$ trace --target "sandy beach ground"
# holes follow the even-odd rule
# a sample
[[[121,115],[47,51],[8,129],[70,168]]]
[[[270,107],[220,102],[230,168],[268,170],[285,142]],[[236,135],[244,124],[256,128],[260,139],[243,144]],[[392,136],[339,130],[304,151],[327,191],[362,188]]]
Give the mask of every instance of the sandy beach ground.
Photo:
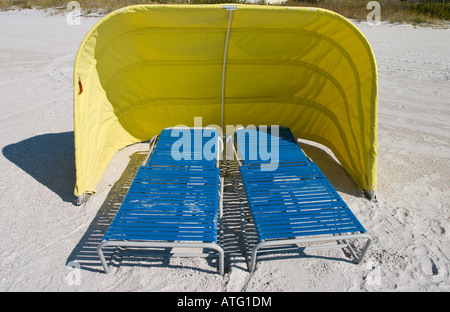
[[[95,249],[128,180],[147,145],[139,144],[126,148],[116,154],[98,186],[97,193],[84,206],[73,205],[73,190],[75,178],[73,135],[72,84],[73,64],[78,47],[84,36],[100,17],[81,17],[81,25],[68,26],[66,16],[31,10],[0,12],[0,292],[47,291],[256,291],[450,291],[449,269],[450,215],[450,29],[384,24],[379,25],[357,24],[373,47],[379,70],[379,145],[377,202],[370,202],[361,196],[350,178],[326,149],[310,142],[303,142],[304,149],[323,171],[374,239],[363,264],[357,265],[350,261],[349,254],[339,249],[290,253],[261,257],[256,271],[250,275],[245,262],[238,213],[231,184],[226,186],[225,238],[226,272],[224,278],[216,274],[216,261],[200,258],[150,258],[120,250],[111,274],[104,274]]]

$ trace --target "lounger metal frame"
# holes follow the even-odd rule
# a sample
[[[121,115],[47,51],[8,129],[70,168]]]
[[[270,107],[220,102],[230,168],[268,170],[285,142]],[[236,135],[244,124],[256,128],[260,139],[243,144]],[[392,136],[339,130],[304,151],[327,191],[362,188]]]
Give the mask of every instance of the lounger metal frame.
[[[166,241],[117,240],[107,240],[103,239],[101,243],[97,246],[97,252],[105,272],[107,273],[111,272],[112,267],[111,263],[118,248],[121,247],[146,248],[183,248],[193,249],[197,248],[208,249],[216,252],[218,259],[218,272],[222,277],[224,274],[224,253],[222,245],[223,245],[223,195],[224,179],[219,174],[219,184],[218,195],[219,201],[218,206],[219,210],[218,221],[218,238],[219,244],[212,242]],[[211,257],[210,253],[166,253],[163,256],[178,257]],[[156,147],[159,135],[155,135],[150,141],[149,146],[149,152],[147,157],[142,164],[144,167],[148,162]],[[219,144],[217,149],[216,162],[216,167],[220,170],[219,165],[219,161],[223,147],[222,137],[218,136]],[[107,261],[102,250],[108,247],[116,247],[109,261]],[[160,253],[146,253],[150,256],[162,256]],[[180,127],[168,128],[166,129],[175,129]],[[209,128],[200,128],[204,130]],[[196,128],[188,128],[192,130]]]
[[[277,247],[278,249],[295,245],[308,245],[303,247],[298,247],[304,250],[312,250],[334,248],[348,249],[357,264],[361,263],[371,243],[372,239],[370,235],[366,232],[362,232],[346,234],[320,235],[314,236],[294,237],[286,239],[258,239],[258,241],[251,251],[247,253],[248,240],[246,232],[247,221],[245,222],[246,217],[245,210],[245,203],[248,198],[241,175],[239,179],[234,179],[235,187],[238,191],[240,199],[241,211],[241,225],[244,238],[247,264],[250,272],[255,271],[258,253],[263,251],[268,248]],[[226,141],[227,149],[231,150],[240,168],[247,165],[243,165],[240,151],[234,144],[234,136],[229,136]],[[357,252],[351,245],[349,240],[363,239],[367,240],[358,257]],[[297,138],[295,138],[295,142],[300,149]],[[330,242],[337,242],[334,244],[327,244]]]

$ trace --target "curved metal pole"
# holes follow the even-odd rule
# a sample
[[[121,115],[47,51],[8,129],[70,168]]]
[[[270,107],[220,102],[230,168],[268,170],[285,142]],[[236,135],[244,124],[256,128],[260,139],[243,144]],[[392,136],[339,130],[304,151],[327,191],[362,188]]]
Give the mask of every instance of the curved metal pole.
[[[238,9],[236,5],[223,5],[222,8],[228,10],[229,12],[229,19],[226,37],[224,52],[223,64],[222,79],[222,85],[221,106],[221,122],[222,132],[224,128],[224,107],[225,87],[226,65],[228,49],[229,38],[230,34],[232,18],[233,11]]]

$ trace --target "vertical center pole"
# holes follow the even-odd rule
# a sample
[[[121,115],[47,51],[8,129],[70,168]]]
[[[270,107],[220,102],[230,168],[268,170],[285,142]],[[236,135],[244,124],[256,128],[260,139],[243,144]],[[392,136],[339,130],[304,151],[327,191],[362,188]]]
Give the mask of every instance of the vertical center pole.
[[[226,37],[224,52],[223,64],[222,81],[222,85],[221,106],[221,122],[222,132],[224,135],[224,116],[225,112],[224,108],[225,88],[226,65],[228,49],[228,45],[230,33],[232,19],[233,13],[234,10],[238,10],[236,5],[223,5],[221,9],[225,9],[229,11],[229,19]]]

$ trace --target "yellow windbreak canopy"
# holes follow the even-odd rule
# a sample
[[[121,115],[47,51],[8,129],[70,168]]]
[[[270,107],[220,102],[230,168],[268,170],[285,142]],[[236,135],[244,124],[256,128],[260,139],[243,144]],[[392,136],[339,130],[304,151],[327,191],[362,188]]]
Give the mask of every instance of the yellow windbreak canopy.
[[[74,114],[76,169],[75,196],[94,192],[97,184],[114,154],[125,146],[150,139],[164,128],[179,125],[194,126],[194,117],[202,117],[202,125],[223,125],[280,125],[289,127],[297,137],[315,141],[329,147],[349,174],[361,189],[375,192],[376,182],[377,132],[377,72],[374,56],[366,39],[353,24],[340,15],[323,9],[237,5],[235,11],[224,5],[138,5],[124,8],[107,15],[90,30],[79,48],[74,67]]]

